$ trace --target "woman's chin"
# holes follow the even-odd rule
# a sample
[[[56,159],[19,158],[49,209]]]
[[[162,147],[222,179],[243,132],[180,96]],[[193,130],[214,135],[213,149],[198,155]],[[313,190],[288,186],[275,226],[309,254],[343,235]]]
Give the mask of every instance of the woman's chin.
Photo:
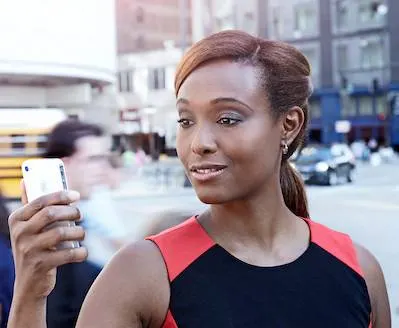
[[[196,190],[196,193],[198,198],[201,202],[209,205],[216,204],[220,204],[228,202],[229,198],[227,194],[225,193],[218,193],[214,191],[210,192],[206,192],[203,190]]]

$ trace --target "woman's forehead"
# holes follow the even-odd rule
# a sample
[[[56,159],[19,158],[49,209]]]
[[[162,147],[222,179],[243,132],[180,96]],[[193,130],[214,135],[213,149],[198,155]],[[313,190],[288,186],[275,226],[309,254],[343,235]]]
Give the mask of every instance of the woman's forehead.
[[[183,98],[187,100],[201,98],[205,97],[211,99],[219,97],[246,96],[244,95],[252,96],[263,92],[260,88],[258,71],[254,66],[225,60],[208,63],[202,66],[193,71],[185,80],[179,90],[178,95],[178,99]]]

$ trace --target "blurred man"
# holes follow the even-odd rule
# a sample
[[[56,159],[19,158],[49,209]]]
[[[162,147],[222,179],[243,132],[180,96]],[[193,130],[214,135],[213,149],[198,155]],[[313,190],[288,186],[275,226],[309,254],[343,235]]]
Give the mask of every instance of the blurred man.
[[[14,266],[9,233],[8,220],[9,212],[4,199],[0,193],[0,328],[6,328],[13,295],[13,289],[15,277]]]
[[[75,120],[67,120],[57,125],[49,135],[46,149],[45,158],[60,158],[64,161],[69,188],[81,193],[81,201],[77,205],[81,212],[83,220],[81,224],[85,227],[86,233],[85,244],[89,251],[88,261],[77,264],[68,264],[58,269],[56,288],[50,296],[48,302],[48,310],[47,319],[49,328],[69,328],[74,327],[82,304],[88,290],[106,262],[123,243],[124,232],[121,225],[107,187],[108,181],[107,176],[109,155],[108,142],[103,130],[99,126]]]

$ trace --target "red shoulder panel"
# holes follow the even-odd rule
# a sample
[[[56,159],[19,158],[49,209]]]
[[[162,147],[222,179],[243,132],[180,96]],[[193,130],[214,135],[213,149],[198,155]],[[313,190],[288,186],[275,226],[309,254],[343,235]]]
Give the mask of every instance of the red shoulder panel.
[[[315,243],[344,263],[361,276],[364,277],[362,270],[359,263],[353,241],[348,235],[332,230],[321,224],[314,222],[313,220],[305,219],[308,224],[310,228],[311,234],[311,241]]]
[[[146,238],[153,241],[157,245],[161,252],[165,262],[168,271],[169,279],[171,282],[192,263],[215,244],[213,240],[209,236],[199,223],[195,217],[192,217],[179,225],[164,231],[157,235]]]
[[[178,328],[177,324],[172,315],[170,310],[169,310],[166,317],[163,325],[162,328]]]

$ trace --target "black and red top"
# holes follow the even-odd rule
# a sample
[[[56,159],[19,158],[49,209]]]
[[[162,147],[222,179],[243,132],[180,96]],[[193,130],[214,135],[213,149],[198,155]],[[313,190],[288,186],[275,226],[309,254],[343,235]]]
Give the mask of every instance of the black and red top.
[[[353,243],[349,236],[332,230],[311,220],[306,220],[310,228],[311,240],[308,249],[296,260],[287,264],[271,267],[259,267],[242,262],[213,241],[194,216],[184,223],[150,238],[159,248],[167,267],[171,291],[169,310],[162,328],[257,328],[261,327],[280,328],[370,328],[371,306],[367,288],[356,254]]]

